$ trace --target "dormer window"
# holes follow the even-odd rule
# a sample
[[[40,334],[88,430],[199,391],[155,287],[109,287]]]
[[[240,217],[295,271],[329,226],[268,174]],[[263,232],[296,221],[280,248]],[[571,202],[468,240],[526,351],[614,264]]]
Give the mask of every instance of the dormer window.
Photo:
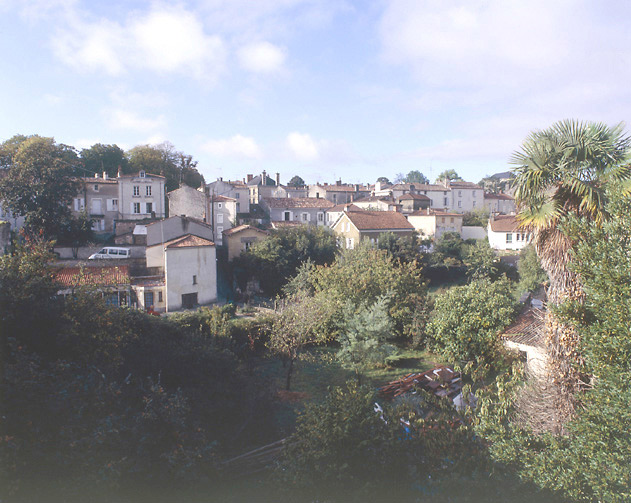
[[[146,172],[143,170],[139,172],[139,177],[141,178],[145,178],[146,176]]]

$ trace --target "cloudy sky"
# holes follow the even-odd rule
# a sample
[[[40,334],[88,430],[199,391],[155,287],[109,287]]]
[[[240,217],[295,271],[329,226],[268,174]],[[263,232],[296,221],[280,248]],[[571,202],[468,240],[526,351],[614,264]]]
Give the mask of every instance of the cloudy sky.
[[[432,179],[450,167],[470,182],[508,168],[507,160],[529,132],[565,118],[602,121],[612,124],[627,120],[631,109],[631,2],[564,0],[493,1],[353,0],[209,0],[173,2],[149,2],[126,0],[0,0],[0,142],[18,133],[53,136],[59,141],[82,149],[96,143],[115,143],[124,148],[169,141],[178,149],[193,155],[206,178],[243,178],[246,173],[279,172],[284,182],[297,173],[307,181],[372,181],[417,169]]]

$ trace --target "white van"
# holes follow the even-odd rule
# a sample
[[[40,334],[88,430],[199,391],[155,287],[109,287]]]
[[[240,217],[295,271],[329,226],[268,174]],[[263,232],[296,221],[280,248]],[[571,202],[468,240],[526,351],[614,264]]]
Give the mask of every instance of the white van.
[[[90,260],[101,259],[126,259],[131,257],[131,252],[130,248],[116,247],[105,247],[98,252],[93,254],[89,258]]]

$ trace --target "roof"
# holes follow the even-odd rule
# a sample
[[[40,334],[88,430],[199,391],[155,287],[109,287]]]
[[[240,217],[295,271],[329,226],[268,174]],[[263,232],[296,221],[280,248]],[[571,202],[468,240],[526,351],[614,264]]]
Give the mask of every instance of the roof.
[[[229,197],[221,195],[210,196],[212,197],[213,202],[229,202],[236,201],[236,199]]]
[[[471,182],[463,181],[450,181],[450,185],[452,189],[454,188],[458,189],[460,188],[478,190],[482,190],[482,187],[481,187],[475,183]]]
[[[259,176],[254,177],[249,181],[247,183],[248,186],[261,185],[262,177],[262,175],[257,175]],[[270,186],[276,186],[275,180],[271,177],[268,175],[266,175],[266,183],[263,185]]]
[[[55,272],[55,278],[57,282],[66,287],[85,286],[89,285],[94,286],[108,286],[124,284],[130,284],[129,267],[125,265],[117,266],[101,266],[91,267],[87,266],[83,267],[65,267]]]
[[[362,185],[356,184],[358,185],[352,184],[343,184],[339,185],[335,184],[330,184],[332,185],[327,184],[323,185],[317,184],[316,186],[330,192],[346,192],[367,191],[371,189]]]
[[[212,228],[212,226],[202,220],[192,217],[188,216],[174,215],[176,216],[172,216],[165,219],[155,221],[146,225],[147,227],[158,224],[165,221],[173,219],[187,219],[201,225],[205,226],[209,228]]]
[[[500,338],[503,340],[526,345],[540,347],[545,347],[544,329],[544,311],[530,307],[520,313],[515,322],[500,334]]]
[[[313,198],[307,197],[305,198],[264,198],[264,200],[270,208],[278,209],[289,208],[330,208],[334,206],[333,203],[323,198]]]
[[[304,225],[306,225],[299,221],[272,221],[270,226],[274,229],[286,228],[290,228]]]
[[[165,285],[165,279],[164,275],[157,275],[159,276],[154,276],[136,277],[132,279],[132,283],[134,286],[147,287],[156,287]]]
[[[412,185],[414,188],[414,190],[439,191],[448,191],[451,189],[443,185],[437,184],[407,183],[398,183],[389,188],[392,190],[412,190]]]
[[[509,200],[515,201],[514,200],[514,199],[511,195],[500,193],[502,194],[485,193],[484,196],[485,199]]]
[[[140,172],[133,174],[122,174],[117,178],[140,178]],[[165,177],[161,175],[153,174],[154,173],[145,172],[145,177],[150,178],[158,178],[165,179]]]
[[[394,199],[392,197],[388,196],[370,196],[359,199],[357,199],[353,202],[359,202],[363,203],[370,202],[385,202],[390,204],[394,203]]]
[[[516,216],[512,215],[497,215],[489,220],[491,231],[496,232],[513,232],[522,229],[522,225],[519,221]]]
[[[404,200],[410,200],[408,199],[416,200],[431,201],[431,200],[428,196],[421,194],[415,194],[409,193],[403,195],[399,197],[399,201]]]
[[[333,212],[354,211],[366,211],[352,203],[342,203],[328,209],[327,208],[327,212]]]
[[[81,180],[82,181],[86,183],[107,184],[117,184],[118,182],[117,178],[113,178],[91,177],[82,177]]]
[[[379,394],[382,398],[392,399],[416,388],[420,388],[439,397],[448,397],[452,398],[460,393],[463,385],[460,374],[449,367],[445,366],[439,366],[424,372],[408,374],[402,378],[391,382],[377,390]]]
[[[213,242],[204,238],[190,234],[168,241],[164,243],[164,247],[169,249],[178,248],[193,247],[212,246],[216,246]]]
[[[458,217],[463,218],[464,215],[460,213],[444,211],[444,210],[433,209],[427,208],[429,209],[424,209],[418,210],[410,214],[409,216],[441,216]]]
[[[360,212],[350,212],[345,214],[359,231],[375,230],[414,230],[414,228],[402,214],[398,212],[388,211],[362,211]]]
[[[245,224],[244,225],[240,225],[227,230],[223,231],[223,235],[225,236],[229,236],[249,229],[257,231],[268,235],[268,231],[252,226]]]

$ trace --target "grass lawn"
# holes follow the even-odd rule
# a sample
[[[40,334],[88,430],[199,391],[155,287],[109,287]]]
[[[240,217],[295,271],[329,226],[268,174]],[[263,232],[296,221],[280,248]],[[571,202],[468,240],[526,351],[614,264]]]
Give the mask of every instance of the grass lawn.
[[[348,380],[355,379],[354,373],[340,366],[335,360],[336,348],[317,348],[310,353],[307,359],[295,363],[291,382],[291,394],[284,394],[286,370],[278,359],[263,359],[255,372],[270,383],[272,390],[279,392],[277,419],[282,434],[289,434],[293,428],[298,412],[304,409],[306,403],[322,401],[327,394],[330,387],[343,386]],[[404,349],[399,352],[402,359],[398,360],[397,367],[388,367],[376,368],[368,371],[363,375],[362,383],[376,388],[412,372],[421,372],[443,363],[438,356],[426,351]]]

